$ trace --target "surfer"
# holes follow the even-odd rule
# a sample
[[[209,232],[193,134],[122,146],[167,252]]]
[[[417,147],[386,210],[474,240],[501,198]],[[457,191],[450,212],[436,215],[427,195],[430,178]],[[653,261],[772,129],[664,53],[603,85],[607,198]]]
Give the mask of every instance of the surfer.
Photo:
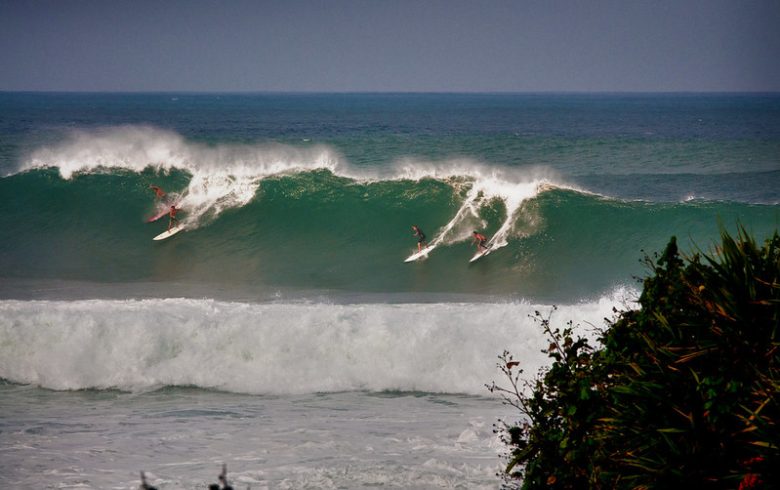
[[[426,236],[422,230],[416,225],[412,225],[412,229],[414,232],[413,236],[416,236],[418,239],[418,252],[422,251],[423,246],[427,247],[428,245],[426,241]]]
[[[486,241],[487,243],[487,238],[485,235],[481,234],[476,231],[473,231],[473,236],[479,252],[484,252],[487,250]]]
[[[168,231],[170,231],[172,227],[173,229],[174,223],[178,223],[178,219],[176,218],[176,214],[177,214],[179,210],[175,205],[171,205],[169,213],[169,220]]]
[[[156,198],[161,199],[165,197],[166,193],[159,187],[154,185],[150,185],[150,187],[155,193]]]

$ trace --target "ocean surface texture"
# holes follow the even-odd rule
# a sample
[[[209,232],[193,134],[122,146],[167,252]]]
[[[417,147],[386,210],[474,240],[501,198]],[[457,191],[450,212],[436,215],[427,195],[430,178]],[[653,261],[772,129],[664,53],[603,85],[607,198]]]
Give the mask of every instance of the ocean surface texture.
[[[780,96],[755,94],[672,95],[350,94],[70,94],[0,93],[0,485],[11,488],[137,488],[140,469],[161,489],[206,488],[226,462],[235,488],[496,488],[502,447],[491,427],[498,417],[517,418],[483,387],[497,377],[496,356],[508,348],[530,376],[544,365],[544,336],[530,315],[557,307],[552,323],[575,322],[583,335],[594,336],[616,309],[632,307],[644,273],[643,255],[661,251],[673,234],[686,253],[711,252],[722,228],[734,232],[740,223],[762,241],[780,225]],[[149,223],[147,219],[176,203],[184,231],[164,242],[151,239],[168,228],[168,217]],[[422,261],[403,263],[418,248],[411,226],[420,226],[435,249]],[[474,230],[488,236],[492,253],[471,264]],[[158,199],[149,185],[160,186],[168,195]]]

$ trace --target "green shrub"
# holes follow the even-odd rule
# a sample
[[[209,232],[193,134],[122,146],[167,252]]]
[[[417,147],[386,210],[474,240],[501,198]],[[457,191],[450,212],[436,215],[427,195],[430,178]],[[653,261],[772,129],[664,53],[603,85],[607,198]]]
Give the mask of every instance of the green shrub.
[[[497,428],[508,448],[505,483],[530,488],[761,488],[779,485],[780,459],[779,401],[780,370],[780,238],[777,233],[760,247],[741,229],[736,239],[724,232],[717,252],[681,258],[673,237],[662,255],[645,259],[652,273],[645,279],[638,309],[621,312],[614,321],[609,321],[593,349],[585,339],[574,337],[572,323],[562,330],[551,328],[550,317],[535,314],[551,343],[545,351],[553,363],[534,380],[526,382],[508,351],[499,356],[500,366],[510,386],[488,385],[525,416],[522,424],[502,424]]]

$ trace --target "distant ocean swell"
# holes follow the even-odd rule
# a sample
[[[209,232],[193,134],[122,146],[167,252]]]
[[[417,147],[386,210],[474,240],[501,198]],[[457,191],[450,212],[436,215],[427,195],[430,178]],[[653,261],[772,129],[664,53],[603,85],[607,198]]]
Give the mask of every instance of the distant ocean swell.
[[[505,348],[510,348],[522,361],[522,367],[532,374],[543,364],[541,328],[528,317],[537,309],[547,312],[550,307],[519,301],[487,305],[466,303],[341,305],[320,303],[254,304],[187,299],[158,300],[0,301],[0,379],[60,390],[91,389],[149,390],[165,386],[190,386],[234,392],[272,394],[366,390],[389,390],[484,394],[483,384],[495,376],[493,359]],[[576,319],[584,324],[601,325],[615,304],[626,304],[633,292],[619,290],[594,302],[562,306],[555,318]]]

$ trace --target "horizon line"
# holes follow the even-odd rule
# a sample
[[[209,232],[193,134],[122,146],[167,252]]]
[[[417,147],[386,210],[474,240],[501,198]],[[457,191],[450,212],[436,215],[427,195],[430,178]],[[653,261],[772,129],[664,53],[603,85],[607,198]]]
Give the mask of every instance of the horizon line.
[[[394,91],[372,90],[339,91],[293,90],[288,91],[278,90],[237,90],[233,91],[219,90],[10,90],[0,89],[0,94],[85,94],[148,95],[154,94],[199,95],[719,95],[739,94],[760,95],[771,95],[780,94],[780,90],[744,90],[740,91],[728,90],[666,90],[652,91],[630,90],[610,90],[598,91],[576,90],[539,90],[517,91]]]

